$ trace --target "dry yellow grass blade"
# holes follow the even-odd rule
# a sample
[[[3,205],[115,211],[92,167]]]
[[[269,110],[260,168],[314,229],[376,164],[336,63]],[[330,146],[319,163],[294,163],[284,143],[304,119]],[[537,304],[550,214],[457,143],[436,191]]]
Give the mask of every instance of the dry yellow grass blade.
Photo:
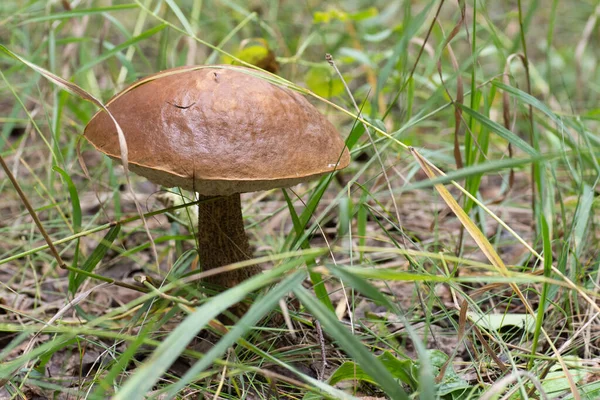
[[[544,260],[543,256],[534,249],[519,235],[489,208],[456,182],[454,181],[449,182],[473,201],[479,207],[520,243],[535,257],[543,264]],[[600,313],[600,307],[590,296],[586,291],[579,287],[569,278],[553,265],[551,265],[552,271],[562,279],[564,283],[564,285],[577,292],[580,296],[584,298],[587,302],[596,312]],[[436,173],[442,176],[445,175],[443,172],[419,155],[427,164],[434,174]],[[412,151],[417,151],[413,149]]]
[[[450,182],[466,196],[472,200],[487,214],[499,224],[530,252],[534,256],[543,264],[544,260],[543,256],[534,249],[520,236],[499,217],[483,203],[482,203],[474,196],[454,181]],[[579,287],[570,279],[566,276],[558,269],[553,264],[551,267],[553,272],[561,278],[566,286],[574,290],[587,301],[590,306],[596,310],[596,312],[600,313],[600,306],[583,290]],[[440,170],[432,166],[440,175],[444,175]]]
[[[473,222],[447,189],[441,184],[435,184],[434,187],[448,206],[453,212],[487,258],[502,276],[507,276],[510,272],[498,254],[482,232]],[[564,372],[575,400],[580,400],[577,388],[568,368],[558,350],[554,345],[552,340],[542,326],[541,330],[553,351]],[[433,179],[439,176],[432,168],[429,162],[415,149],[410,146],[409,150],[429,178]],[[530,314],[535,318],[536,314],[532,307],[516,284],[510,283],[511,287],[523,303]]]

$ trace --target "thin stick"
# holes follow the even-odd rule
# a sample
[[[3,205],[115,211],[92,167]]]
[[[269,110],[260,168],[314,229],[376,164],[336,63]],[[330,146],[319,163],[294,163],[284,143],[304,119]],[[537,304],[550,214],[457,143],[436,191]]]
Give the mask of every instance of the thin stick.
[[[187,300],[180,297],[171,296],[158,290],[156,286],[153,283],[149,276],[140,276],[136,277],[136,281],[142,284],[152,293],[164,299],[175,303],[182,304],[192,307],[196,306],[197,304],[196,302],[192,302]]]
[[[66,265],[58,252],[51,239],[44,228],[37,214],[31,205],[16,179],[8,167],[0,153],[0,164],[17,192],[22,201],[35,223],[46,242],[50,251],[56,260],[60,268],[66,269]]]
[[[12,172],[8,167],[0,153],[0,164],[7,175],[25,206],[45,240],[50,251],[56,260],[60,268],[83,274],[95,279],[111,284],[138,291],[145,292],[144,288],[137,287],[132,285],[109,278],[104,277],[87,271],[72,267],[67,266],[64,262],[55,246],[42,224],[37,214],[33,208]]]
[[[325,375],[325,371],[328,364],[327,361],[326,356],[325,341],[321,325],[319,321],[315,319],[315,326],[317,333],[320,346],[321,354],[321,368],[319,372],[319,380],[323,380]]]

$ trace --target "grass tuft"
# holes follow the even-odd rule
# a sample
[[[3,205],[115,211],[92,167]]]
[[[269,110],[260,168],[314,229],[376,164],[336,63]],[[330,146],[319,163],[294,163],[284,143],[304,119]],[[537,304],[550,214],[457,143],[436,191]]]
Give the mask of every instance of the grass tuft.
[[[44,1],[32,0],[0,3],[0,393],[0,398],[76,398],[389,399],[591,399],[600,398],[597,361],[600,355],[598,289],[600,282],[596,204],[600,175],[598,19],[600,7],[589,2],[365,1],[330,3],[222,0]],[[288,189],[243,195],[244,221],[256,258],[203,273],[196,253],[195,194],[151,185],[98,153],[81,136],[86,123],[116,93],[141,78],[168,68],[217,63],[268,68],[256,76],[307,96],[340,130],[353,159],[350,167],[314,182]],[[201,288],[196,282],[211,274],[260,264],[266,272],[224,292]],[[243,317],[227,311],[241,301],[248,307]],[[122,144],[123,160],[132,151]]]

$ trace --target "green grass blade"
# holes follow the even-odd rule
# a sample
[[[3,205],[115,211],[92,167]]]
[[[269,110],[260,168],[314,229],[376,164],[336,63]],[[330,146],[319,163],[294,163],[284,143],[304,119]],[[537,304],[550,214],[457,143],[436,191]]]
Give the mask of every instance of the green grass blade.
[[[72,340],[74,336],[73,334],[62,334],[64,335],[57,336],[50,340],[40,345],[28,352],[20,356],[9,361],[6,361],[0,364],[0,379],[8,379],[13,375],[15,371],[21,368],[29,362],[36,359],[46,353]]]
[[[546,306],[549,290],[549,284],[545,282],[542,286],[542,290],[536,316],[535,328],[531,346],[532,356],[528,363],[528,370],[533,367],[537,350],[540,335],[542,330],[545,314]],[[553,257],[552,252],[552,246],[549,225],[543,213],[540,213],[540,232],[543,241],[544,259],[544,276],[550,277]]]
[[[309,275],[315,292],[320,301],[321,301],[331,310],[335,310],[324,283],[323,276],[316,272],[312,271],[312,267],[317,266],[313,258],[307,258],[306,262],[309,269]],[[292,202],[286,190],[282,189],[293,223],[296,235],[296,237],[301,237],[304,232],[305,224],[301,223],[295,210]],[[300,248],[305,249],[311,248],[307,239],[301,241]]]
[[[577,210],[574,221],[573,241],[573,245],[576,257],[579,258],[583,255],[583,251],[585,248],[585,243],[588,237],[588,230],[590,221],[593,216],[592,214],[592,210],[595,194],[591,187],[588,185],[584,185],[582,193],[579,201]]]
[[[190,37],[195,37],[194,29],[192,27],[190,23],[185,16],[185,15],[181,10],[177,4],[172,0],[164,0],[171,9],[184,28],[187,33]]]
[[[160,32],[168,26],[165,24],[161,24],[154,27],[143,32],[139,35],[131,38],[120,44],[111,48],[110,50],[94,58],[94,59],[78,68],[74,73],[74,75],[82,74],[97,65],[103,62],[111,57],[132,46],[142,41],[147,39]]]
[[[494,121],[475,111],[470,108],[463,105],[457,104],[464,112],[472,117],[483,126],[499,135],[499,136],[503,138],[528,154],[535,157],[539,157],[539,152],[518,136]]]
[[[68,191],[70,196],[72,212],[73,232],[75,234],[81,231],[82,217],[81,207],[77,188],[68,174],[64,170],[57,166],[53,166],[53,170],[59,173],[67,185]],[[77,268],[79,261],[79,245],[80,239],[77,239],[73,256],[72,267]],[[69,280],[71,281],[72,275],[70,274]]]
[[[92,272],[110,248],[112,244],[117,237],[120,231],[121,225],[117,224],[108,231],[102,240],[86,260],[81,267],[81,269],[87,272]],[[87,277],[86,275],[70,272],[69,275],[69,290],[71,293],[75,293]]]
[[[391,399],[396,400],[408,400],[408,396],[402,389],[400,385],[379,360],[344,326],[340,324],[335,315],[320,302],[315,299],[306,289],[299,287],[293,291],[301,302],[321,324],[324,330],[337,341],[337,342],[354,360],[367,373],[372,377]]]
[[[171,386],[167,395],[169,397],[175,396],[176,393],[193,380],[195,376],[213,364],[214,360],[218,357],[222,356],[227,350],[231,346],[248,331],[262,318],[269,312],[276,307],[280,299],[302,283],[305,275],[302,271],[298,271],[285,279],[280,283],[271,289],[261,298],[255,302],[248,311],[223,338],[208,351],[202,359],[192,366],[178,382]]]
[[[420,398],[426,400],[430,399],[435,400],[435,380],[433,374],[433,368],[430,361],[425,347],[421,339],[411,326],[409,322],[404,321],[405,328],[413,343],[417,351],[420,363],[419,380]],[[329,269],[345,283],[377,303],[383,305],[396,315],[402,320],[404,320],[403,314],[400,309],[375,287],[363,279],[351,273],[346,269],[330,266]]]
[[[111,392],[117,383],[115,382],[120,374],[127,370],[128,365],[138,352],[140,347],[144,344],[145,340],[151,332],[155,329],[157,324],[146,324],[136,336],[134,341],[128,345],[127,349],[116,359],[114,364],[102,378],[90,398],[93,399],[103,399],[108,398],[105,392]]]
[[[402,54],[406,54],[406,49],[411,38],[417,33],[419,29],[425,25],[425,21],[431,8],[436,2],[432,1],[423,8],[419,14],[406,19],[407,24],[406,28],[402,33],[399,39],[394,46],[393,52],[386,62],[378,75],[377,84],[373,98],[373,101],[378,98],[385,85],[396,66]],[[390,104],[389,106],[391,110],[392,104]],[[389,112],[389,108],[386,114]]]
[[[82,214],[78,192],[76,187],[71,178],[64,170],[57,166],[53,166],[53,170],[59,173],[64,180],[67,185],[68,190],[71,202],[72,210],[73,229],[73,233],[77,233],[81,230],[82,220]]]
[[[45,15],[24,20],[18,25],[23,25],[64,19],[68,19],[88,16],[94,14],[114,12],[134,9],[139,7],[137,5],[132,3],[133,4],[125,4],[102,7],[91,8],[67,11]]]
[[[274,281],[289,269],[295,266],[298,262],[291,262],[282,266],[247,280],[237,286],[215,296],[184,319],[162,342],[154,352],[136,372],[130,377],[113,398],[117,400],[132,400],[143,399],[145,395],[156,383],[183,351],[193,338],[213,319],[230,307],[241,301],[250,293]]]
[[[532,106],[540,111],[550,118],[556,125],[560,131],[566,130],[563,120],[546,105],[539,100],[533,96],[517,88],[507,85],[500,81],[496,80],[492,80],[491,83],[494,86],[507,92],[511,94],[518,100],[524,103]]]
[[[311,393],[307,393],[304,398],[314,400],[318,399],[320,400],[324,397],[339,400],[337,399],[346,400],[358,400],[360,399],[333,387],[306,374],[293,366],[283,362],[269,353],[262,350],[251,343],[247,343],[248,348],[252,350],[256,354],[264,359],[289,371],[300,377],[309,384],[313,386],[314,388],[319,390],[319,394]]]

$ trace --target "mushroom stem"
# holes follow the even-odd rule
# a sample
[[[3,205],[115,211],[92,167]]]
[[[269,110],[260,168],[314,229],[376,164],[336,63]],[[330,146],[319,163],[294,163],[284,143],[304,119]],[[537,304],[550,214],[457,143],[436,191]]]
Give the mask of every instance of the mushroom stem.
[[[198,239],[200,263],[204,271],[246,260],[251,259],[252,255],[245,231],[241,208],[241,201],[239,193],[230,196],[220,197],[200,202],[198,213]],[[231,288],[248,278],[261,272],[261,266],[255,265],[212,276],[206,278],[205,282],[212,286],[224,288]]]

